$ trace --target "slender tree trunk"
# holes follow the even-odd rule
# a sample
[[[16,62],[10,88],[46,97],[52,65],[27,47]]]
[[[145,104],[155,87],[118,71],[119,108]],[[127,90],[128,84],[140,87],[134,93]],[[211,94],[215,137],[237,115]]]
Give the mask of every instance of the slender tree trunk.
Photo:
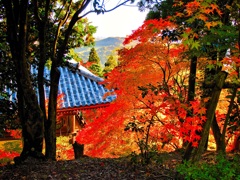
[[[225,135],[226,137],[227,126],[229,122],[230,116],[231,113],[233,108],[234,102],[235,96],[236,98],[237,88],[234,88],[232,94],[232,95],[229,106],[228,110],[224,124],[222,132],[221,141],[219,152],[222,152],[220,153],[225,154],[226,152],[226,142],[225,142],[226,140]]]
[[[195,56],[191,58],[190,67],[189,83],[188,90],[188,102],[193,101],[195,96],[195,86],[196,80],[197,64],[197,57]],[[185,143],[184,142],[183,147],[187,147],[186,148],[183,158],[185,160],[189,160],[189,159],[191,155],[192,149],[193,151],[192,143]],[[191,112],[187,114],[189,115],[187,116],[192,116],[192,112]]]
[[[239,152],[240,150],[240,133],[237,133],[234,138],[233,148],[232,151],[235,152]]]
[[[216,114],[215,113],[214,118],[211,126],[212,132],[213,130],[213,135],[216,143],[216,147],[217,151],[220,150],[221,142],[221,138],[222,134],[221,136],[221,131],[217,122],[216,118]]]
[[[48,118],[48,119],[45,124],[45,134],[46,152],[46,158],[49,159],[55,160],[56,158],[56,120],[57,104],[58,86],[60,77],[60,73],[55,64],[53,64],[51,70],[51,85],[49,101]]]
[[[61,19],[59,23],[58,28],[56,32],[55,39],[53,45],[52,60],[52,64],[50,76],[51,83],[50,87],[49,104],[48,114],[48,118],[45,122],[45,134],[46,154],[46,158],[55,160],[56,158],[56,122],[57,104],[58,88],[59,84],[60,74],[59,70],[57,69],[60,64],[61,66],[68,44],[68,40],[74,25],[82,17],[79,17],[80,13],[86,8],[91,1],[87,0],[81,7],[81,8],[76,11],[71,20],[67,29],[64,34],[64,39],[62,43],[59,43],[58,41],[60,33],[60,30],[65,22],[69,15],[68,11],[65,15],[65,18]]]
[[[201,133],[201,139],[199,143],[198,147],[194,153],[192,160],[194,162],[196,162],[200,160],[201,156],[204,151],[205,146],[207,139],[208,138],[211,125],[214,118],[215,112],[218,102],[220,94],[226,78],[227,77],[227,73],[222,71],[217,75],[215,82],[216,80],[216,84],[213,90],[213,93],[209,102],[207,111],[206,115],[207,119],[203,127],[203,129]]]
[[[197,64],[197,57],[195,56],[191,58],[190,69],[189,81],[188,94],[188,100],[189,102],[194,100],[195,94],[195,86],[196,80]]]

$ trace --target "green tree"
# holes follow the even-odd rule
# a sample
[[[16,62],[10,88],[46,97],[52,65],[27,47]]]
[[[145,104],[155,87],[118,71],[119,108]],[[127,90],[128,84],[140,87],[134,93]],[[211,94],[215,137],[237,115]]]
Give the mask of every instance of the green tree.
[[[77,54],[73,48],[69,50],[68,57],[69,59],[73,59],[78,62],[82,62],[82,58],[80,58],[78,54]]]
[[[95,64],[100,64],[100,62],[101,64],[100,59],[95,48],[91,48],[89,55],[88,62],[97,63]]]
[[[22,127],[22,132],[24,144],[22,154],[14,161],[19,162],[24,160],[29,156],[42,158],[43,139],[45,135],[46,151],[45,157],[48,159],[56,159],[56,115],[58,88],[60,74],[57,67],[64,65],[65,56],[70,48],[89,45],[92,45],[94,41],[92,35],[97,29],[90,25],[85,17],[88,14],[92,12],[100,13],[109,12],[131,0],[128,0],[118,4],[110,10],[106,10],[104,4],[99,0],[82,0],[78,1],[68,0],[69,1],[61,0],[53,1],[47,0],[43,1],[37,0],[4,0],[0,2],[2,15],[0,23],[4,24],[3,29],[6,33],[5,41],[9,50],[9,59],[15,67],[15,74],[17,85],[18,109]],[[51,60],[50,85],[50,89],[48,109],[48,115],[45,107],[44,84],[45,80],[43,72],[47,60]],[[36,94],[32,76],[30,72],[29,64],[34,64],[37,68],[37,86],[39,94]],[[93,4],[94,9],[90,10],[86,13],[86,9]]]
[[[118,62],[116,57],[117,56],[112,55],[108,56],[108,58],[105,64],[105,66],[103,72],[106,73],[114,69],[118,64]]]
[[[177,11],[176,7],[172,6],[174,5],[174,1],[172,0],[166,0],[164,1],[155,1],[157,2],[152,4],[148,1],[146,1],[139,4],[140,5],[140,9],[149,8],[150,10],[148,14],[147,15],[146,20],[152,19],[167,18],[169,16],[173,16],[176,11]]]
[[[9,52],[9,47],[6,40],[6,21],[1,20],[0,25],[0,65],[1,63],[0,70],[0,121],[0,134],[2,134],[3,133],[5,129],[11,128],[15,128],[16,123],[15,122],[17,112],[16,107],[16,103],[10,100],[12,99],[8,100],[11,94],[8,92],[15,91],[16,89],[16,84],[15,69],[14,64],[11,60],[11,56]],[[1,18],[3,19],[5,18],[4,13],[4,11],[1,7],[0,10]],[[7,87],[11,91],[5,91]]]
[[[92,63],[91,64],[90,68],[89,66],[90,69],[93,73],[99,75],[97,76],[102,76],[102,70],[103,72],[101,62],[96,50],[95,50],[94,46],[93,48],[91,48],[89,55],[88,62]]]
[[[90,71],[99,76],[102,77],[102,69],[101,65],[94,63],[90,65],[92,66],[88,67],[90,68]]]

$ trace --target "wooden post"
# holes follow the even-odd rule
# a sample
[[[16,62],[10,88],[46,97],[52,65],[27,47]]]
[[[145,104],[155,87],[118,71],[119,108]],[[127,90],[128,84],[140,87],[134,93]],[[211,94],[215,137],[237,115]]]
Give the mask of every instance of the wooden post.
[[[84,144],[78,144],[75,140],[75,142],[73,145],[75,160],[76,159],[83,157],[84,157]]]
[[[78,144],[76,141],[76,131],[75,133],[76,125],[76,120],[75,115],[72,115],[71,118],[71,123],[72,127],[71,131],[72,137],[71,141],[73,146],[74,151],[75,159],[77,159],[84,156],[84,145],[82,144]]]
[[[75,133],[76,126],[75,128],[76,125],[75,120],[76,122],[75,118],[75,115],[73,115],[71,116],[72,130],[71,132],[72,136],[72,141],[74,145],[75,139],[76,133],[75,135],[76,131]]]

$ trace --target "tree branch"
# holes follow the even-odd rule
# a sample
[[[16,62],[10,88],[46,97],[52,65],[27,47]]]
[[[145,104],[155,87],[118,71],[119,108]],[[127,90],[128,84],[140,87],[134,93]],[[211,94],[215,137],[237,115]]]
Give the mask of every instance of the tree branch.
[[[223,89],[229,89],[236,88],[240,88],[240,82],[238,81],[236,82],[224,82]],[[203,85],[204,88],[213,88],[215,85],[215,83],[213,82],[205,82]]]

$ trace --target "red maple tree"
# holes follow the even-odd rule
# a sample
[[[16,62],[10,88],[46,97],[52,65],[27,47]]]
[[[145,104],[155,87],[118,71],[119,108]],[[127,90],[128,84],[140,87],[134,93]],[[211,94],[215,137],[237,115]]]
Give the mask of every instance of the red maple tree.
[[[102,110],[100,116],[86,126],[78,135],[76,139],[80,144],[91,144],[91,148],[88,152],[89,155],[96,156],[109,156],[106,152],[111,154],[111,150],[123,149],[130,144],[141,139],[145,139],[147,128],[151,126],[148,137],[148,143],[153,144],[158,150],[164,147],[167,149],[179,148],[184,141],[188,141],[193,142],[193,146],[197,146],[197,141],[200,137],[196,134],[196,130],[201,130],[201,124],[204,119],[205,108],[201,108],[199,101],[191,102],[191,105],[187,104],[186,97],[187,93],[188,61],[184,60],[182,53],[186,49],[182,44],[171,41],[168,37],[164,37],[162,32],[167,29],[174,30],[175,25],[169,21],[161,20],[151,20],[147,21],[138,29],[124,41],[125,47],[119,51],[120,59],[119,58],[120,65],[108,74],[105,83],[106,87],[113,90],[117,95],[117,99],[108,107]],[[139,126],[138,132],[136,136],[124,130],[129,123],[135,123],[135,126]],[[187,112],[193,108],[194,116],[184,121],[182,120],[186,118]],[[127,128],[137,132],[136,128]]]

